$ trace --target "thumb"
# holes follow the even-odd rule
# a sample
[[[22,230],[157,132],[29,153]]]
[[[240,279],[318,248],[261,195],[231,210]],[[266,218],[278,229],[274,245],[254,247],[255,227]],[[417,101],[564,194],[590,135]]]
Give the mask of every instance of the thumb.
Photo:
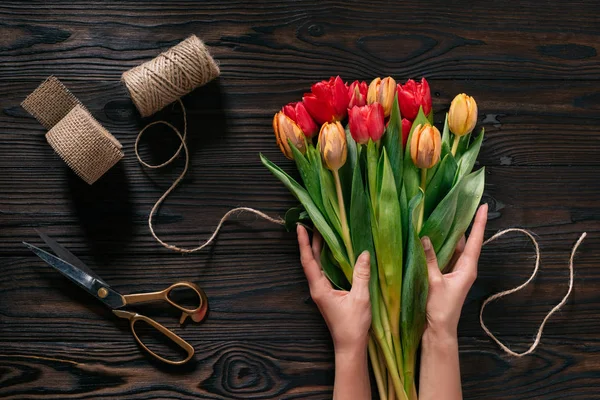
[[[368,251],[364,251],[358,258],[354,267],[351,294],[361,298],[369,299],[369,291],[370,269],[370,255]]]
[[[425,254],[427,263],[429,282],[431,286],[435,285],[443,280],[443,277],[438,265],[437,258],[433,247],[431,241],[428,237],[423,237],[421,240]]]

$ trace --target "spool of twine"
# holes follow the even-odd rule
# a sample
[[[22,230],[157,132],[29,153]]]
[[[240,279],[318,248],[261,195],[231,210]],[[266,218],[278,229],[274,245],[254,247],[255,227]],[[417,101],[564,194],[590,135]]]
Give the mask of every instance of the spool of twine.
[[[122,80],[127,88],[135,105],[143,117],[150,116],[198,87],[207,83],[219,76],[220,70],[204,44],[197,36],[193,35],[184,41],[162,53],[155,58],[123,73]]]
[[[67,164],[74,172],[90,185],[102,176],[124,156],[121,143],[102,126],[89,112],[75,96],[54,76],[50,76],[21,103],[22,107],[32,115],[47,129],[46,139],[53,149]]]
[[[183,113],[183,134],[174,126],[170,122],[162,120],[155,121],[145,126],[138,134],[134,147],[136,156],[141,165],[151,169],[158,169],[172,163],[183,149],[185,161],[183,170],[179,176],[157,201],[152,208],[148,217],[149,230],[156,241],[166,248],[170,250],[182,253],[190,253],[198,251],[209,245],[215,238],[226,220],[235,215],[246,212],[250,213],[276,224],[284,225],[284,221],[280,218],[273,218],[258,210],[247,207],[240,207],[229,210],[221,219],[209,238],[199,246],[192,248],[183,248],[168,243],[159,238],[154,229],[153,218],[163,202],[182,180],[188,171],[189,163],[189,151],[186,143],[187,131],[187,116],[185,107],[180,98],[186,94],[218,77],[220,73],[219,68],[202,41],[197,36],[193,35],[187,39],[151,60],[127,71],[122,76],[122,81],[128,89],[132,99],[138,110],[143,117],[149,116],[175,101],[180,105]],[[164,125],[173,131],[181,143],[179,149],[166,161],[160,164],[149,164],[142,159],[138,150],[140,140],[147,129],[156,125]]]

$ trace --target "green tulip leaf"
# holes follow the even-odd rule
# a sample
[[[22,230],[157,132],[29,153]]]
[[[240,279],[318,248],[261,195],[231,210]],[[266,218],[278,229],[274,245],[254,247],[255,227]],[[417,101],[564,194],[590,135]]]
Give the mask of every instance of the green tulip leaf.
[[[459,142],[455,156],[458,159],[462,156],[469,147],[471,139],[472,133],[470,133],[460,137]]]
[[[480,151],[480,150],[484,136],[484,130],[483,128],[478,136],[469,147],[462,155],[459,160],[458,164],[459,170],[457,176],[457,180],[459,180],[464,176],[471,172],[475,164]]]
[[[368,141],[367,148],[366,156],[367,176],[369,193],[369,197],[372,203],[373,209],[376,210],[377,208],[378,198],[377,194],[378,190],[378,176],[377,172],[379,156],[379,152],[375,143],[371,140]]]
[[[329,280],[337,289],[344,290],[350,290],[350,285],[339,266],[335,260],[329,248],[325,242],[322,249],[320,259],[322,269],[325,275]]]
[[[460,191],[460,183],[450,191],[447,196],[442,199],[430,215],[425,221],[419,235],[421,237],[427,236],[431,240],[433,247],[436,252],[443,246],[448,236],[454,220],[458,202],[463,200],[459,199]],[[427,201],[427,194],[425,197],[425,201]]]
[[[415,197],[411,200],[408,208],[409,220],[406,265],[402,286],[401,334],[403,354],[403,361],[404,383],[408,394],[414,381],[416,354],[426,322],[426,304],[428,292],[428,274],[426,258],[423,247],[416,229],[417,222],[422,204],[423,191],[419,191]]]
[[[438,204],[450,191],[456,174],[457,166],[455,159],[451,154],[447,154],[438,165],[439,167],[435,172],[433,177],[427,185],[425,195],[425,218],[427,218]],[[432,170],[428,170],[428,174],[432,173]]]
[[[308,215],[303,206],[294,207],[289,209],[286,213],[284,217],[285,227],[288,232],[292,232],[296,229],[296,225],[300,222],[308,222],[310,219]]]
[[[313,223],[329,247],[335,259],[340,266],[347,280],[351,283],[352,277],[352,268],[347,256],[343,243],[339,236],[331,227],[311,198],[308,192],[296,181],[280,168],[265,157],[264,155],[260,154],[261,162],[270,170],[273,175],[281,181],[300,202],[304,207]]]
[[[398,188],[402,188],[403,164],[402,133],[402,125],[397,93],[396,94],[390,116],[389,122],[386,129],[386,132],[380,141],[385,148],[393,171],[396,187]]]
[[[465,233],[473,218],[480,202],[483,193],[485,182],[485,167],[466,176],[457,184],[458,192],[457,196],[458,200],[454,219],[448,235],[443,244],[437,253],[438,263],[441,270],[444,271],[453,255],[457,244],[460,239]],[[453,193],[451,192],[447,197]]]
[[[452,145],[452,139],[449,128],[448,121],[448,113],[446,113],[444,125],[442,133],[442,145],[445,144],[447,145],[448,149],[450,149]]]
[[[392,169],[385,149],[383,149],[380,159],[381,186],[378,191],[379,205],[379,209],[375,210],[377,222],[377,231],[379,238],[376,249],[377,261],[379,267],[379,271],[383,271],[386,284],[390,292],[387,296],[394,304],[388,303],[388,306],[396,305],[399,314],[399,306],[402,277],[403,251],[401,212],[398,196]],[[383,293],[385,298],[387,293]]]
[[[339,210],[337,198],[337,194],[333,177],[331,172],[321,165],[320,175],[322,200],[324,205],[325,214],[327,219],[341,238],[342,236],[341,218],[339,214]]]
[[[313,151],[316,151],[312,145],[307,145],[307,153],[305,157],[288,139],[297,168],[303,181],[305,187],[311,197],[312,200],[322,213],[325,211],[322,199],[321,192],[320,177],[318,171],[318,169],[314,168],[314,163],[312,158]]]

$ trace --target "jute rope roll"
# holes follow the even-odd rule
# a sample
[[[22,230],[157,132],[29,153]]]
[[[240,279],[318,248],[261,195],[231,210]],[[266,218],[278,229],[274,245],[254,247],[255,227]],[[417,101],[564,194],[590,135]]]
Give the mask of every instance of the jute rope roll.
[[[47,141],[55,151],[77,175],[90,185],[102,176],[123,157],[122,146],[119,141],[104,128],[89,112],[81,103],[56,77],[51,76],[44,82],[22,102],[22,107],[32,115],[45,127],[49,130],[46,136]]]
[[[218,77],[220,73],[219,68],[202,41],[193,34],[192,36],[161,54],[152,60],[126,71],[122,76],[122,80],[128,89],[133,101],[140,113],[144,117],[151,115],[175,101],[180,105],[183,113],[183,136],[177,128],[167,121],[161,120],[155,121],[145,126],[138,134],[135,144],[135,153],[138,160],[143,166],[152,169],[158,169],[172,163],[183,150],[185,161],[183,170],[179,176],[157,201],[152,208],[148,217],[148,227],[155,240],[167,249],[182,253],[190,253],[198,251],[209,245],[216,237],[225,221],[234,215],[246,212],[252,213],[273,223],[284,225],[284,221],[280,218],[273,218],[258,210],[247,207],[240,207],[229,210],[221,219],[211,235],[205,242],[195,248],[182,248],[168,243],[159,238],[155,232],[153,224],[153,218],[163,202],[182,180],[188,171],[189,163],[189,151],[186,143],[187,133],[187,119],[186,110],[180,98],[186,94]],[[170,159],[160,164],[149,164],[142,159],[138,150],[140,140],[147,129],[156,125],[164,125],[173,131],[181,142],[180,146]]]
[[[50,76],[31,93],[20,105],[33,116],[48,130],[54,126],[72,110],[77,105],[84,107],[78,99],[54,76]]]
[[[46,134],[47,141],[57,153],[77,175],[90,185],[102,176],[123,157],[122,146],[101,124],[96,121],[86,109],[80,106],[76,106]]]
[[[220,75],[220,70],[202,41],[197,36],[193,35],[187,39],[151,60],[129,70],[122,74],[122,80],[129,91],[132,99],[142,117],[148,117],[198,87],[206,84]]]

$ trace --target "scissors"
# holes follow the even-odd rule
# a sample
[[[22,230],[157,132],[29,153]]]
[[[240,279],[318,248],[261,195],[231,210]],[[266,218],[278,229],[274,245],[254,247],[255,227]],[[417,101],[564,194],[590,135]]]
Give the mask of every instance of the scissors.
[[[158,360],[173,365],[180,365],[189,361],[194,354],[194,348],[187,342],[171,331],[152,319],[137,313],[123,310],[127,306],[144,302],[150,302],[165,301],[182,312],[180,320],[180,325],[189,317],[195,322],[201,322],[206,315],[208,308],[207,298],[203,290],[194,283],[184,281],[175,283],[162,291],[154,292],[123,295],[113,289],[99,277],[79,259],[65,248],[42,232],[36,232],[54,252],[57,256],[51,254],[37,247],[25,242],[22,243],[44,261],[74,283],[110,308],[117,317],[128,320],[134,337],[141,347]],[[155,329],[168,339],[187,353],[186,359],[174,361],[158,355],[144,344],[136,332],[135,325],[137,321],[143,321]],[[173,301],[169,295],[175,289],[190,289],[198,296],[199,304],[197,308],[190,308],[182,306]]]

